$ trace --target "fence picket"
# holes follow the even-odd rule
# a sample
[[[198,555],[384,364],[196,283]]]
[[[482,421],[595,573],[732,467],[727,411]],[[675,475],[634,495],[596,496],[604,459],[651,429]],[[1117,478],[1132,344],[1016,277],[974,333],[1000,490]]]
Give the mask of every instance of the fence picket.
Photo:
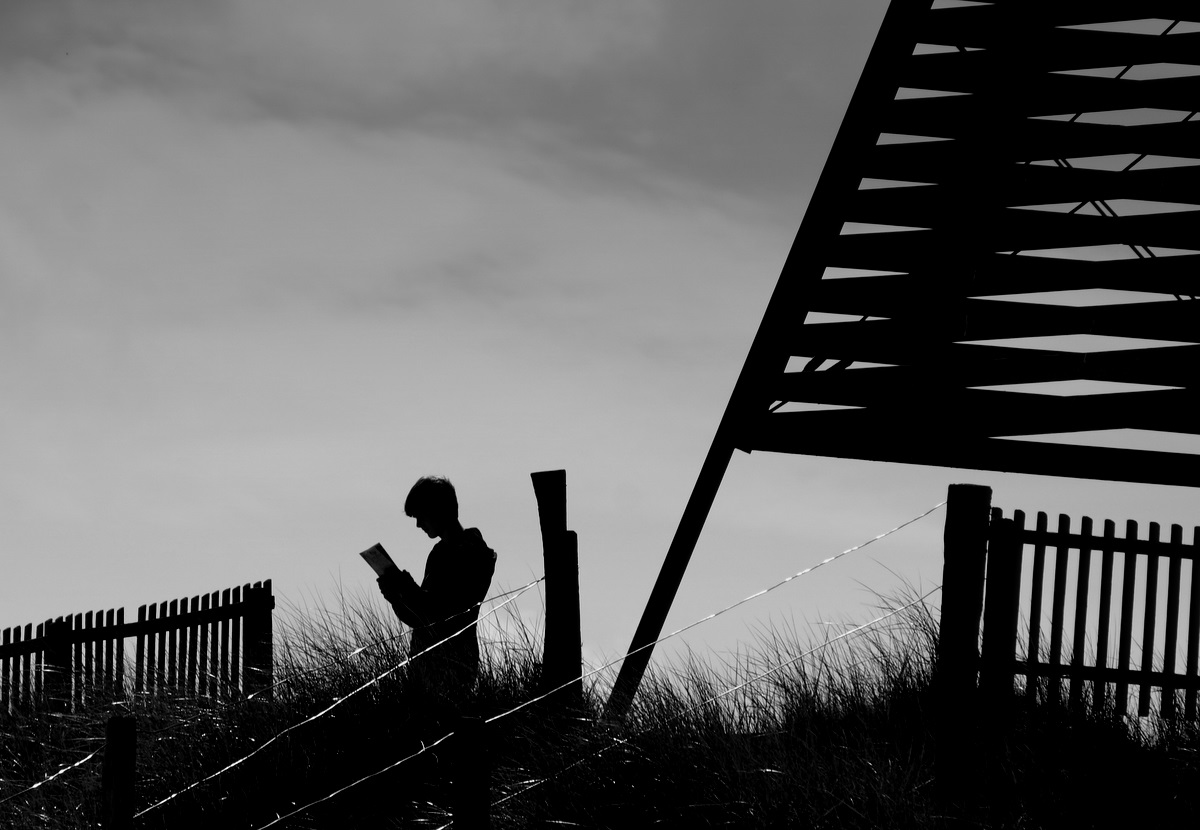
[[[1197,715],[1197,691],[1195,683],[1198,677],[1198,662],[1200,662],[1200,563],[1194,555],[1191,560],[1191,579],[1189,605],[1188,640],[1185,675],[1191,681],[1185,694],[1185,717],[1193,723]],[[1193,550],[1200,550],[1200,527],[1195,527],[1193,533]]]
[[[1045,562],[1045,546],[1044,539],[1048,524],[1048,517],[1046,513],[1038,512],[1036,520],[1035,530],[1038,535],[1034,550],[1030,616],[1030,631],[1027,660],[1032,665],[1040,662],[1041,624]],[[1031,703],[1035,700],[1039,683],[1037,677],[1030,677],[1027,684],[1027,694]]]
[[[0,646],[3,646],[3,651],[0,655],[0,715],[7,715],[10,710],[10,694],[9,690],[10,680],[10,658],[8,654],[8,647],[11,642],[11,628],[5,628],[0,636]]]
[[[1084,664],[1084,646],[1086,639],[1088,602],[1090,583],[1091,557],[1091,546],[1090,541],[1093,535],[1092,519],[1084,516],[1081,520],[1080,534],[1084,541],[1080,543],[1075,601],[1075,617],[1072,642],[1071,667],[1076,670]],[[1069,706],[1072,710],[1078,710],[1082,704],[1083,692],[1083,679],[1077,671],[1073,671],[1070,683]]]
[[[229,689],[239,689],[239,671],[241,664],[240,644],[241,634],[241,619],[238,615],[231,618],[230,645],[230,657],[229,668],[230,672]],[[232,589],[232,601],[234,605],[240,604],[242,599],[242,590],[239,586]]]
[[[1141,670],[1147,678],[1153,670],[1154,646],[1156,632],[1159,554],[1152,548],[1147,557],[1145,596]],[[1151,689],[1148,681],[1140,684],[1138,708],[1139,716],[1145,717],[1149,714]],[[1159,540],[1160,526],[1152,522],[1149,526],[1149,541],[1156,544]]]
[[[136,695],[144,694],[146,643],[147,636],[145,629],[147,613],[146,604],[138,607],[137,618],[137,624],[138,632],[135,637],[135,666],[134,689]]]
[[[1172,524],[1170,542],[1173,551],[1168,561],[1167,607],[1165,624],[1163,673],[1169,676],[1175,673],[1175,654],[1178,642],[1179,598],[1182,560],[1181,555],[1183,530],[1180,525]],[[1168,720],[1174,719],[1176,712],[1175,685],[1168,682],[1162,688],[1162,697],[1160,707],[1163,717]]]
[[[1136,554],[1131,549],[1132,543],[1138,538],[1137,523],[1128,519],[1126,526],[1122,589],[1121,616],[1118,655],[1118,668],[1124,672],[1130,669],[1133,614],[1134,610],[1134,593],[1136,570]],[[1116,712],[1124,713],[1128,704],[1128,678],[1123,673],[1116,686]]]
[[[229,642],[232,619],[224,616],[220,623],[221,639],[220,672],[220,682],[224,688],[232,688],[229,671]],[[232,603],[231,589],[227,588],[221,592],[221,602],[223,607],[227,608]]]
[[[199,596],[193,596],[190,601],[190,616],[187,628],[188,655],[187,666],[186,687],[188,694],[194,694],[196,687],[197,679],[198,659],[196,654],[198,643],[198,621],[196,617],[199,612]]]
[[[125,629],[124,608],[117,609],[112,641],[114,646],[114,672],[115,676],[114,683],[114,695],[119,699],[123,699],[125,695],[125,645],[124,636],[120,633]]]
[[[210,643],[208,683],[208,695],[215,698],[218,694],[218,685],[220,676],[219,669],[219,639],[220,623],[215,617],[205,629],[208,630]],[[215,612],[219,607],[219,592],[213,591],[209,597],[209,605]]]
[[[1065,538],[1070,533],[1070,518],[1064,514],[1059,514],[1058,531],[1062,539],[1056,548],[1052,603],[1051,637],[1049,662],[1053,670],[1057,670],[1062,664],[1062,644],[1064,624],[1064,607],[1067,582],[1068,549]],[[1049,679],[1049,700],[1056,706],[1061,698],[1061,677],[1056,671]]]
[[[1111,520],[1105,520],[1102,547],[1100,594],[1099,603],[1096,665],[1101,668],[1108,668],[1108,648],[1109,644],[1115,541],[1115,523]],[[1099,678],[1093,685],[1093,696],[1092,705],[1098,711],[1102,710],[1109,704],[1108,683]]]

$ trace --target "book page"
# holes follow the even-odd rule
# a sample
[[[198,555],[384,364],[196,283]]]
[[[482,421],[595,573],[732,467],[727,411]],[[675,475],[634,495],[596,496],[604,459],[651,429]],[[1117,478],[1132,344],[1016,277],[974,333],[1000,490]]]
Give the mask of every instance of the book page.
[[[395,570],[398,568],[380,543],[377,543],[370,548],[360,553],[360,555],[378,576],[382,576],[389,570]]]

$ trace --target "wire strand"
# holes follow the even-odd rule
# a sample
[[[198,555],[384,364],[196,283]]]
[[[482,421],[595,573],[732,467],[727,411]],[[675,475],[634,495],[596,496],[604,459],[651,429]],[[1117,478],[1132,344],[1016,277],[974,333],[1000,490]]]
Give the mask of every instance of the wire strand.
[[[733,604],[662,637],[644,648],[675,636],[771,591],[844,556],[861,549],[894,533],[926,517],[947,503],[942,501],[917,516],[894,527],[866,541],[831,556]],[[456,733],[451,731],[422,749],[365,776],[327,795],[308,803],[255,829],[265,830],[286,819],[302,813],[380,775],[384,774],[421,755],[447,740]],[[483,724],[490,724],[509,716],[573,684],[603,671],[642,649],[637,649],[518,705],[500,714],[484,720]],[[795,659],[800,659],[912,606],[916,601],[903,608],[897,609],[868,624],[850,629]],[[933,591],[921,598],[928,597]]]
[[[710,704],[749,685],[760,681],[842,640],[865,631],[885,620],[913,607],[927,599],[942,586],[938,586],[902,607],[896,608],[861,625],[852,627],[846,631],[800,654],[742,682],[730,687],[697,703],[688,706],[671,717],[656,724],[649,724],[637,730],[628,738],[619,738],[595,751],[578,759],[560,770],[492,803],[492,808],[505,803],[561,776],[573,769],[618,746],[624,745],[655,726],[673,722],[689,712]]]
[[[355,695],[371,687],[408,664],[478,624],[482,616],[461,629],[414,655],[410,655],[400,662],[339,698],[320,711],[272,736],[251,752],[214,772],[173,793],[135,814],[134,819],[139,818],[160,807],[177,797],[220,776],[255,756],[287,734],[324,716]],[[518,593],[486,613],[490,615],[514,600],[521,594]],[[530,589],[539,583],[545,577],[540,577],[522,588],[521,593]]]

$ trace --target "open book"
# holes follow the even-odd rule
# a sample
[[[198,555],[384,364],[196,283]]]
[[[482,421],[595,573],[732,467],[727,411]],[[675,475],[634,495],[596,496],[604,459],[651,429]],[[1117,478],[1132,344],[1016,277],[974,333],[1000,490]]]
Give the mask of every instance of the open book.
[[[397,570],[397,566],[386,551],[381,544],[377,543],[370,548],[360,553],[360,555],[375,572],[380,577],[390,570]]]

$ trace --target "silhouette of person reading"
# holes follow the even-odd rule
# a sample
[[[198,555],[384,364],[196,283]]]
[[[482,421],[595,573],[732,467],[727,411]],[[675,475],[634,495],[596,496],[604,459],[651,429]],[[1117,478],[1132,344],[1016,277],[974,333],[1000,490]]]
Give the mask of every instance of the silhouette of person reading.
[[[479,643],[474,625],[494,572],[496,555],[476,528],[464,529],[459,520],[456,491],[445,477],[429,476],[420,478],[411,489],[405,502],[405,512],[431,538],[439,538],[427,558],[423,579],[419,586],[407,570],[391,569],[378,579],[379,588],[401,622],[411,626],[410,655],[415,656],[436,645],[409,665],[409,678],[427,708],[457,708],[473,685],[479,669]]]

